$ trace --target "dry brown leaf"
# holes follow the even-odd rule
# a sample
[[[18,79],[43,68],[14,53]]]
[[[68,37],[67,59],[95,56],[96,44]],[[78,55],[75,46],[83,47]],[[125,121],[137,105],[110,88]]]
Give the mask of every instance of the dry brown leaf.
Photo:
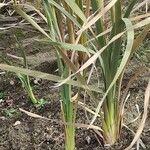
[[[32,113],[21,108],[19,108],[20,111],[26,114],[31,117],[35,118],[42,119],[50,121],[50,120],[53,121],[57,122],[57,123],[66,125],[70,125],[80,128],[87,128],[90,126],[86,124],[77,123],[73,124],[69,123],[64,123],[60,121],[52,119],[47,118],[36,114],[34,113]],[[97,126],[91,125],[90,128],[96,130],[102,131],[102,129],[101,128]]]
[[[130,150],[133,146],[139,139],[142,132],[143,131],[147,116],[149,103],[150,97],[150,79],[149,82],[145,92],[145,96],[144,107],[144,111],[141,122],[137,131],[134,137],[134,138],[131,143],[125,150]]]

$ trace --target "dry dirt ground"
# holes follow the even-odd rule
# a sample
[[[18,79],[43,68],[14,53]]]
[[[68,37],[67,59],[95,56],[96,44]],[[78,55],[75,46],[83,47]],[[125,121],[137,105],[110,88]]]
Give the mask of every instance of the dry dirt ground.
[[[37,108],[32,105],[29,100],[27,96],[15,74],[10,73],[3,72],[4,74],[0,74],[0,90],[1,95],[0,102],[0,150],[64,150],[64,140],[63,125],[59,121],[61,118],[59,97],[57,88],[53,88],[54,83],[49,81],[44,80],[40,80],[38,84],[35,84],[33,78],[31,78],[31,83],[33,87],[36,97],[46,99],[48,103],[42,108]],[[52,51],[51,48],[47,46],[33,42],[33,38],[37,37],[39,35],[31,28],[26,28],[26,31],[22,31],[22,29],[15,29],[4,32],[0,34],[0,51],[13,55],[19,56],[15,49],[15,41],[13,35],[17,33],[22,41],[27,53],[28,58],[30,63],[34,63],[29,67],[40,70],[45,72],[54,73],[57,68],[54,61],[55,57],[52,52],[48,56],[47,52]],[[88,130],[85,128],[78,128],[76,132],[76,149],[79,150],[108,150],[106,149],[122,150],[129,145],[133,138],[133,134],[127,128],[123,127],[120,139],[117,144],[112,147],[103,147],[100,139],[96,135],[93,130]],[[147,85],[148,77],[143,75],[134,82],[129,89],[130,95],[125,108],[125,117],[124,122],[131,130],[136,131],[140,121],[141,117],[133,123],[131,123],[138,115],[138,108],[140,113],[144,112],[143,111],[144,93]],[[144,149],[144,146],[146,150],[150,150],[150,108],[144,130],[141,136],[143,147],[140,144],[140,150]],[[134,74],[134,69],[142,65],[137,61],[133,61],[130,65],[126,72],[126,75],[124,79],[123,86],[125,86]],[[40,115],[52,119],[50,120],[38,119],[29,116],[19,110],[19,107],[26,110]],[[77,122],[86,123],[86,118],[83,110],[79,107],[77,115]],[[44,56],[40,58],[41,52],[45,52]],[[37,57],[38,59],[37,64],[35,63]],[[19,65],[18,60],[14,61]],[[136,146],[132,149],[136,149],[137,144]],[[4,71],[0,70],[0,73]],[[82,94],[81,99],[82,101]]]

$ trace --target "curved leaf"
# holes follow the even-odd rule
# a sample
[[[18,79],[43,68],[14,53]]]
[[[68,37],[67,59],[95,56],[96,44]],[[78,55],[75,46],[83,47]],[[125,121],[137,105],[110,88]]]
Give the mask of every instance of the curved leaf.
[[[62,81],[63,79],[61,77],[54,75],[45,73],[38,71],[34,71],[32,70],[19,67],[17,67],[9,65],[4,64],[0,64],[0,69],[12,72],[26,75],[34,77],[48,80],[52,81],[57,82],[57,83]],[[67,84],[83,88],[84,89],[88,89],[88,90],[90,89],[91,91],[100,92],[100,93],[103,92],[99,90],[99,88],[94,87],[96,86],[91,85],[85,86],[83,85],[79,82],[72,80],[68,80],[66,84]]]

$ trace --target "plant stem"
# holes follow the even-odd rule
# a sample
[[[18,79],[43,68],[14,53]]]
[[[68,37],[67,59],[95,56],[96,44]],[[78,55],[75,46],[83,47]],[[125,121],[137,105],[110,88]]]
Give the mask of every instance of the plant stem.
[[[34,95],[32,88],[30,84],[30,81],[28,85],[26,86],[28,87],[25,87],[28,94],[33,104],[37,104],[38,102]],[[27,76],[27,78],[28,78],[28,77]]]
[[[66,130],[65,128],[66,134],[65,144],[66,150],[74,150],[75,148],[75,137],[74,139],[75,135],[75,128],[71,125],[66,125]]]

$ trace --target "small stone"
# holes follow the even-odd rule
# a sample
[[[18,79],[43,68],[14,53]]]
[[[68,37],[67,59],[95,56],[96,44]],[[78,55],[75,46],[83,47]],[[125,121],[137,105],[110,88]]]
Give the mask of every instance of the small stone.
[[[0,99],[0,103],[1,103],[5,100],[2,99]]]
[[[0,72],[0,76],[1,75],[5,74],[5,72]]]
[[[86,138],[87,143],[90,144],[91,140],[91,139],[88,135]]]
[[[6,119],[3,115],[2,117],[0,117],[1,120],[5,120]]]
[[[41,81],[41,79],[37,78],[33,81],[35,83],[33,84],[38,84],[39,85]]]
[[[14,126],[20,125],[22,123],[20,121],[16,121],[13,125]]]
[[[14,85],[15,83],[12,79],[10,82],[10,85]]]
[[[38,84],[38,80],[35,79],[34,82],[34,84]]]

